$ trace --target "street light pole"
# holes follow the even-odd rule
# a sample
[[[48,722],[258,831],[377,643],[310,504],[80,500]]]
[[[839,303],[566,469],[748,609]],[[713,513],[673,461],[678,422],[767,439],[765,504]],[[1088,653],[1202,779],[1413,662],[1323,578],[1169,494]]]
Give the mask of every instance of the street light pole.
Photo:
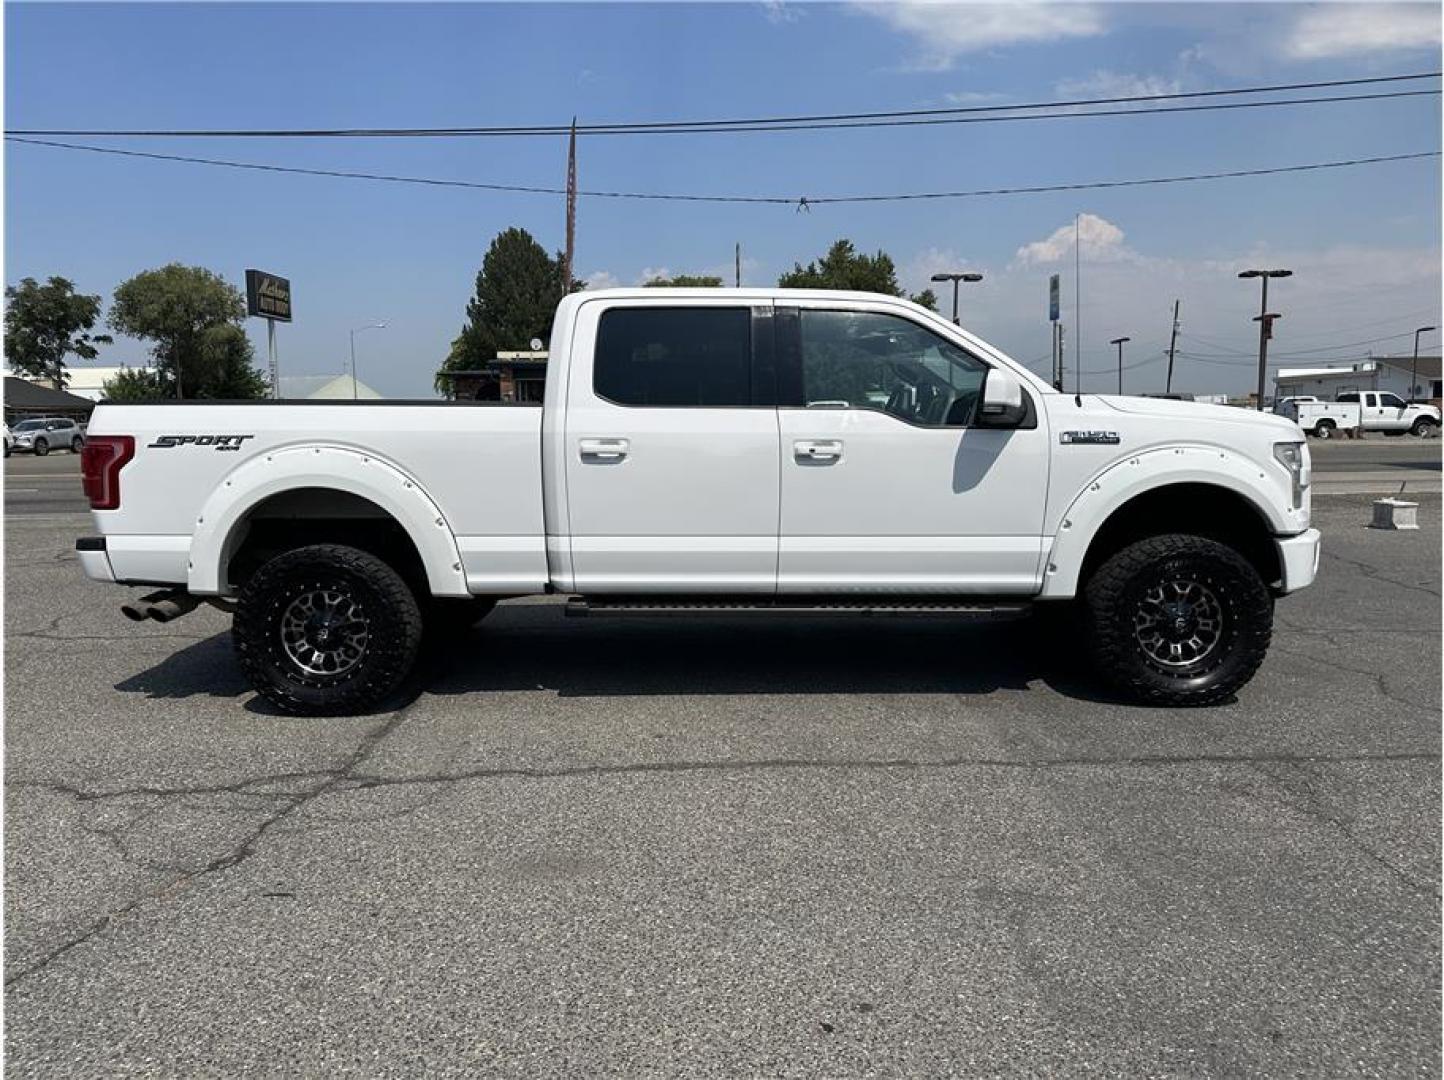
[[[1417,383],[1417,366],[1419,347],[1419,338],[1422,333],[1435,331],[1438,327],[1430,326],[1416,329],[1414,337],[1413,362],[1411,368],[1411,379],[1409,391],[1409,400],[1412,404],[1415,398]]]
[[[974,283],[983,280],[983,274],[974,272],[958,272],[956,273],[936,273],[931,276],[931,281],[939,283],[951,280],[953,287],[952,310],[952,320],[955,325],[959,325],[958,307],[959,293],[959,282],[965,282]]]
[[[1251,269],[1238,273],[1240,279],[1261,278],[1262,284],[1260,314],[1254,321],[1260,322],[1259,354],[1257,384],[1257,409],[1262,412],[1265,407],[1264,400],[1266,369],[1267,343],[1271,335],[1272,322],[1282,316],[1276,313],[1268,313],[1267,306],[1268,280],[1272,278],[1283,278],[1292,276],[1292,271],[1285,269]]]
[[[1118,392],[1119,396],[1123,396],[1123,347],[1124,343],[1131,341],[1130,337],[1124,336],[1110,341],[1110,344],[1117,346],[1118,360]]]
[[[372,329],[384,329],[388,324],[384,321],[349,330],[350,344],[350,355],[353,383],[353,401],[358,398],[355,344],[355,337],[357,333]]]

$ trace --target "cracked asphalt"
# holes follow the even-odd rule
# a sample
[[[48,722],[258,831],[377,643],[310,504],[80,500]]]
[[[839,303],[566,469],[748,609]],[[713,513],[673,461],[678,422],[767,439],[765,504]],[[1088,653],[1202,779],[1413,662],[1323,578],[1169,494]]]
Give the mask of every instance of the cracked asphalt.
[[[1425,496],[1418,533],[1371,532],[1367,497],[1316,501],[1326,551],[1318,585],[1279,604],[1275,648],[1236,704],[1172,713],[1112,703],[1027,625],[967,628],[934,621],[565,620],[553,601],[508,602],[473,634],[438,651],[394,709],[359,719],[278,717],[250,695],[231,661],[226,618],[209,608],[170,625],[131,625],[117,611],[126,591],[84,582],[70,548],[86,517],[46,512],[7,519],[5,611],[5,1031],[8,1075],[891,1075],[1009,1073],[1438,1075],[1440,960],[1440,501]]]

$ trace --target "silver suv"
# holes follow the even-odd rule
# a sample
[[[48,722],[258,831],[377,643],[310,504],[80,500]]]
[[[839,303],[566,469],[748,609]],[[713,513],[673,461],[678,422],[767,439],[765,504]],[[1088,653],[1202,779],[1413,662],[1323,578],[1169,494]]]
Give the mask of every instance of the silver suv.
[[[12,428],[13,444],[11,449],[16,452],[32,452],[38,456],[46,456],[52,449],[67,448],[78,454],[84,445],[84,432],[74,420],[63,418],[34,418],[21,421]]]

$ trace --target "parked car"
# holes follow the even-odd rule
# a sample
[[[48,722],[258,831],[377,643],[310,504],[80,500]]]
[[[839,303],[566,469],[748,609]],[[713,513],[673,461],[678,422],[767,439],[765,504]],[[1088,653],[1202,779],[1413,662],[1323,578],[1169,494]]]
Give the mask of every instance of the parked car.
[[[1278,397],[1273,406],[1272,411],[1278,415],[1290,415],[1290,407],[1300,403],[1314,403],[1321,400],[1315,396],[1305,395]]]
[[[554,319],[544,403],[99,404],[81,470],[97,534],[76,541],[83,572],[95,580],[165,587],[122,608],[131,619],[172,620],[208,600],[232,612],[239,665],[262,696],[291,713],[345,713],[371,708],[399,685],[418,659],[424,622],[440,630],[485,614],[500,596],[570,593],[569,613],[597,616],[917,614],[1000,620],[1075,601],[1084,626],[1066,647],[1091,650],[1092,668],[1130,697],[1171,706],[1227,701],[1258,669],[1270,639],[1275,598],[1308,586],[1318,569],[1320,532],[1310,527],[1310,455],[1299,427],[1277,416],[1176,401],[1063,393],[981,340],[915,303],[870,293],[760,289],[640,289],[585,292],[563,298]]]
[[[21,421],[13,428],[14,450],[32,452],[38,456],[46,456],[52,449],[67,448],[74,453],[80,453],[85,441],[84,431],[74,420],[65,418],[35,418]]]
[[[11,455],[13,439],[11,430],[7,423],[4,426],[4,457],[7,458]]]

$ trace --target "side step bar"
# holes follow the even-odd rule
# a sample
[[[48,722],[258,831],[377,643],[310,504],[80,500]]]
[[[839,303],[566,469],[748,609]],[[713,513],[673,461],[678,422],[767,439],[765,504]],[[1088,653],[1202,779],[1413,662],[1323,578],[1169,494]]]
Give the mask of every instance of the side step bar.
[[[824,615],[901,616],[929,616],[955,619],[1006,620],[1025,618],[1033,607],[1030,600],[1014,598],[935,598],[866,597],[841,599],[801,597],[718,597],[614,596],[596,597],[574,596],[567,599],[566,614],[571,617],[606,616],[639,616],[643,617],[721,615],[811,616]]]

